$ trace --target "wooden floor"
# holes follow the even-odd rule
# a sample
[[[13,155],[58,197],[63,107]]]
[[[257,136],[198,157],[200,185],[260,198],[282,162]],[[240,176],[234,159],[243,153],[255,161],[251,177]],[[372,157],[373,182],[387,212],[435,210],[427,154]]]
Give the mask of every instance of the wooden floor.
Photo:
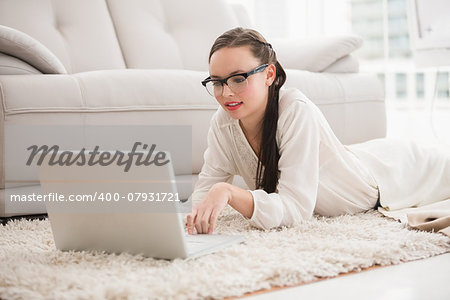
[[[338,300],[388,300],[386,299],[398,300],[450,299],[450,255],[450,251],[447,253],[423,259],[401,263],[384,267],[375,267],[369,268],[362,272],[352,272],[326,280],[319,280],[309,284],[304,284],[287,288],[276,289],[250,294],[244,299],[259,300],[293,300],[304,299],[327,300],[331,299]]]
[[[371,267],[363,269],[359,271],[353,271],[345,273],[342,273],[335,277],[332,277],[318,278],[314,280],[307,282],[300,283],[296,285],[292,285],[280,287],[274,287],[270,289],[261,290],[253,292],[246,293],[243,295],[238,297],[224,298],[224,299],[228,300],[235,299],[239,299],[247,297],[266,293],[280,290],[288,288],[296,287],[321,281],[328,280],[339,277],[341,277],[362,272],[379,268],[383,267],[387,267],[388,266],[375,265],[371,266]]]

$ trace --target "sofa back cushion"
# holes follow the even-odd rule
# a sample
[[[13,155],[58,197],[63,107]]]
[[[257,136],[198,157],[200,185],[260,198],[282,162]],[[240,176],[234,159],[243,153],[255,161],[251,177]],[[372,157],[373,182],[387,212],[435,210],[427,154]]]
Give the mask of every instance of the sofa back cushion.
[[[208,59],[209,50],[216,37],[227,30],[240,25],[231,6],[222,0],[191,0],[187,1],[171,0],[106,0],[111,14],[127,68],[143,68],[147,69],[170,68],[196,70],[204,71],[208,70]]]
[[[0,24],[22,31],[40,42],[56,55],[69,73],[106,69],[117,69],[126,68],[115,33],[113,24],[110,17],[107,6],[104,0],[60,0],[56,1],[46,0],[0,0]]]

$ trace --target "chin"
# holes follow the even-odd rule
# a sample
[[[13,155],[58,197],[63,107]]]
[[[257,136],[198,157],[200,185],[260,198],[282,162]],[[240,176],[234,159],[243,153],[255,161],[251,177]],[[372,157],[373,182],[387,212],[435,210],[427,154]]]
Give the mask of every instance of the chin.
[[[228,115],[232,118],[236,120],[244,119],[245,115],[239,112],[227,111]]]
[[[236,120],[238,120],[242,118],[243,117],[237,114],[231,113],[228,112],[228,113],[230,116],[232,118]]]
[[[240,112],[236,111],[230,111],[225,107],[222,106],[222,107],[229,116],[234,119],[239,119],[243,118],[243,116]]]

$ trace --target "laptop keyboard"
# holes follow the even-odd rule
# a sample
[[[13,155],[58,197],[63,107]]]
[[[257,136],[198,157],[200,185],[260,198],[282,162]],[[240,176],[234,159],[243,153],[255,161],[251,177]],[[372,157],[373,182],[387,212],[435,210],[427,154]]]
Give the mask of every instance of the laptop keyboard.
[[[234,236],[215,234],[195,234],[193,235],[185,235],[185,240],[187,252],[191,254],[200,253],[207,253],[215,251],[225,247],[232,244],[242,242],[244,237],[238,236]]]
[[[223,241],[223,237],[211,235],[199,235],[195,234],[197,235],[186,235],[185,238],[186,244],[189,250],[190,251],[194,251],[210,247],[212,247],[218,244]]]

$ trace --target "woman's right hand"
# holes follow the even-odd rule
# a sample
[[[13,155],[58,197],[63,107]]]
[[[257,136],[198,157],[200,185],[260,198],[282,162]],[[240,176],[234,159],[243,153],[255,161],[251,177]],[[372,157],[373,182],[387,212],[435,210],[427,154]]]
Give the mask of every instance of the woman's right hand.
[[[193,234],[193,229],[195,228],[198,234],[206,233],[211,234],[214,230],[217,219],[221,212],[229,202],[231,198],[230,184],[222,182],[213,185],[203,200],[194,207],[192,213],[187,216],[187,222],[188,234]]]

